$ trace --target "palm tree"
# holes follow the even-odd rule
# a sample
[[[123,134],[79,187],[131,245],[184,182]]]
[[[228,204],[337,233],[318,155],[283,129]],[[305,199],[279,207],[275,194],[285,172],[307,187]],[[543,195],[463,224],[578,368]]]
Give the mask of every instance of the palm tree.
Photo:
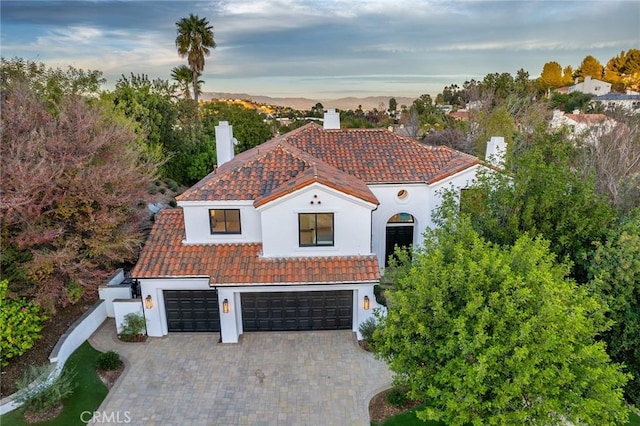
[[[176,23],[177,29],[177,36],[175,41],[178,52],[181,57],[186,57],[192,74],[192,82],[195,102],[198,103],[198,77],[204,69],[205,57],[209,55],[211,49],[216,47],[213,32],[213,26],[209,24],[206,18],[200,18],[196,15],[190,14],[188,18],[183,18]]]
[[[191,69],[185,65],[181,65],[172,69],[171,75],[172,79],[176,81],[181,91],[183,96],[187,99],[191,99],[191,92],[190,87],[193,81],[193,77]]]

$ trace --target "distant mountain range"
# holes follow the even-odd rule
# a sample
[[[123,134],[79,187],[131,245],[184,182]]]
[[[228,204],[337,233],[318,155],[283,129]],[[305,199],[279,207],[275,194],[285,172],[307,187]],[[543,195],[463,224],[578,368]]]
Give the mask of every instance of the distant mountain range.
[[[201,96],[201,100],[222,99],[235,99],[250,100],[257,103],[262,103],[272,105],[290,107],[297,110],[309,110],[319,102],[326,108],[334,108],[344,110],[350,109],[355,110],[361,105],[363,110],[370,110],[374,108],[383,109],[388,108],[389,100],[394,96],[373,96],[361,98],[353,97],[347,97],[335,99],[312,99],[300,97],[283,98],[279,98],[241,93],[230,93],[204,92]],[[410,106],[416,98],[404,97],[394,97],[397,102],[398,110],[403,105]]]

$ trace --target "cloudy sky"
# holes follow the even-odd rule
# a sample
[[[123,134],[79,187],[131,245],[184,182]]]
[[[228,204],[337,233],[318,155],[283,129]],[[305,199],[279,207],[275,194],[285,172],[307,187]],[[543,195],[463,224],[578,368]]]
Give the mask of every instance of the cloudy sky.
[[[423,93],[437,94],[446,85],[483,77],[492,72],[515,72],[523,67],[533,77],[538,77],[545,62],[554,61],[577,68],[586,55],[594,55],[603,65],[622,51],[640,47],[640,0],[612,1],[518,1],[398,0],[303,0],[121,1],[105,0],[83,1],[61,1],[1,0],[1,53],[4,58],[19,57],[43,62],[52,67],[73,67],[102,71],[108,82],[105,88],[112,88],[119,75],[134,73],[169,79],[171,68],[187,62],[177,55],[175,47],[176,21],[190,13],[207,18],[213,26],[217,47],[207,59],[203,76],[205,91],[234,92],[274,96],[302,96],[326,99],[347,96],[391,95],[416,97]]]

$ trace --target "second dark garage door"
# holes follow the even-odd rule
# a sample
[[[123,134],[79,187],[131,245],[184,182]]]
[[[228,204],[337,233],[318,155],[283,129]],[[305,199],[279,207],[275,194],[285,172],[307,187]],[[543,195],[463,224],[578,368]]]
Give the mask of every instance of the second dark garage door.
[[[255,331],[322,330],[339,330],[352,328],[353,291],[349,290],[339,291],[278,292],[268,293],[241,293],[243,325],[244,332]]]
[[[220,331],[220,321],[217,291],[213,290],[165,290],[164,295],[168,329],[169,332],[215,332]]]

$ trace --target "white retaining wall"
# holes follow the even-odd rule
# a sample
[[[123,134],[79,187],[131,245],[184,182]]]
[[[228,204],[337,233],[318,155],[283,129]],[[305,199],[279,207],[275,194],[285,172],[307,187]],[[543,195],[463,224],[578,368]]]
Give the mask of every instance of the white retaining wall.
[[[68,329],[60,338],[49,356],[49,360],[53,368],[51,375],[42,379],[49,380],[59,375],[67,360],[70,356],[82,343],[88,339],[107,318],[106,305],[105,301],[99,301],[94,306],[75,322]],[[16,393],[5,398],[0,401],[0,415],[12,411],[21,405],[14,401]]]

